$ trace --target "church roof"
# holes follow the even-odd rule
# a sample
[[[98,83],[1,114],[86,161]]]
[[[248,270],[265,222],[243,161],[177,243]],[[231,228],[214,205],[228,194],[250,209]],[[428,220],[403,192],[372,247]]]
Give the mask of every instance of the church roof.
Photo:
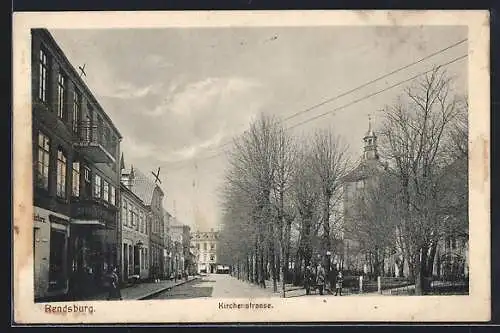
[[[353,182],[361,180],[380,173],[384,171],[386,167],[381,161],[377,160],[369,160],[363,159],[358,165],[357,167],[353,169],[350,173],[343,178],[343,182]]]
[[[151,178],[146,175],[138,169],[134,168],[134,177],[133,184],[131,187],[131,191],[143,201],[146,205],[150,205],[152,201],[154,189],[158,186]],[[129,174],[130,169],[124,172]]]

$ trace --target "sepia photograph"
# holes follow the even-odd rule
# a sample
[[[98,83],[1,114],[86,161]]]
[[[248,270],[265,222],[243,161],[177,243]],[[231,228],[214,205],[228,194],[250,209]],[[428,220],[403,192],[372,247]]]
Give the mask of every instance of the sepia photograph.
[[[490,315],[489,216],[489,125],[488,12],[474,11],[377,12],[273,12],[256,13],[202,12],[186,13],[43,13],[14,15],[14,163],[18,172],[14,179],[14,316],[27,323],[114,322],[191,322],[407,320],[488,320]]]

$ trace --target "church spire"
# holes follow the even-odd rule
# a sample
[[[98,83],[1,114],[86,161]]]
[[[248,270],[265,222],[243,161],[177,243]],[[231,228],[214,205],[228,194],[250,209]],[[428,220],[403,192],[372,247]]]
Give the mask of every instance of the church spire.
[[[372,128],[371,114],[368,117],[369,124],[368,122],[368,129],[363,139],[364,143],[364,159],[369,160],[375,160],[379,158],[377,150],[377,137],[375,133]]]

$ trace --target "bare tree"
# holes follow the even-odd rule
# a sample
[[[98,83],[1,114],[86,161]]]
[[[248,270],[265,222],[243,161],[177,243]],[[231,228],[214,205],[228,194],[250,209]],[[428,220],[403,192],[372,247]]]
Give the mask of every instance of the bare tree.
[[[288,258],[287,253],[289,245],[289,231],[291,222],[293,219],[293,213],[289,204],[289,200],[286,200],[286,195],[290,187],[295,164],[296,152],[296,144],[281,123],[276,125],[275,148],[273,156],[274,168],[275,173],[273,178],[274,182],[272,190],[272,201],[276,210],[276,224],[275,229],[279,247],[279,256],[277,259],[278,267],[280,267],[280,271],[282,286],[282,297],[285,297],[286,272],[288,265]]]
[[[333,130],[330,128],[325,130],[319,130],[315,132],[312,142],[311,151],[311,167],[317,180],[318,188],[320,192],[321,212],[322,237],[321,252],[323,256],[331,249],[330,224],[332,201],[333,196],[341,190],[342,182],[342,178],[346,175],[350,165],[350,161],[348,157],[348,146],[344,144],[339,136],[335,136]]]
[[[392,178],[388,175],[382,175],[367,183],[363,191],[359,192],[354,200],[351,223],[345,226],[349,234],[356,239],[360,246],[359,250],[368,255],[372,264],[372,271],[375,276],[382,275],[385,254],[393,252],[396,241],[396,229],[398,218],[398,214],[394,202],[397,196],[398,189]]]
[[[318,208],[317,206],[320,195],[318,178],[314,172],[312,165],[311,153],[308,146],[302,146],[297,155],[294,172],[292,180],[291,196],[299,218],[298,221],[299,236],[297,254],[295,265],[298,267],[303,258],[306,266],[311,264],[313,251],[312,247],[313,237],[315,233],[318,217]]]
[[[441,191],[438,190],[438,184],[444,169],[450,162],[446,147],[448,139],[457,118],[458,110],[457,98],[451,96],[451,79],[444,70],[437,68],[406,90],[406,94],[401,96],[398,104],[385,109],[383,129],[381,133],[383,153],[391,165],[391,173],[398,182],[401,213],[398,231],[401,237],[403,250],[410,269],[410,275],[415,278],[417,295],[425,292],[424,277],[429,274],[428,269],[433,263],[435,250],[444,224],[439,205]]]

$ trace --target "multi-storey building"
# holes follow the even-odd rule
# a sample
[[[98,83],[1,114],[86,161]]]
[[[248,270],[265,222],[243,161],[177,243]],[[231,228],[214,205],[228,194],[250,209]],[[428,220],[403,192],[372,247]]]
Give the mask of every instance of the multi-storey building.
[[[181,263],[178,267],[184,272],[192,270],[193,262],[193,255],[190,249],[191,241],[190,226],[179,223],[175,218],[171,223],[170,228],[172,236],[180,244],[177,244],[177,251],[179,255],[179,260]]]
[[[34,191],[34,229],[33,234],[35,299],[65,294],[74,285],[72,278],[84,271],[92,280],[91,285],[98,288],[107,267],[118,264],[118,211],[120,191],[118,157],[120,153],[121,135],[51,35],[46,29],[32,29],[32,115]]]
[[[164,228],[163,237],[164,243],[163,258],[164,256],[163,273],[164,277],[169,278],[172,274],[172,241],[170,229],[170,224],[173,216],[164,209]]]
[[[450,226],[449,230],[442,230],[442,236],[435,244],[435,254],[429,274],[439,278],[451,276],[456,279],[468,276],[468,219],[467,202],[468,188],[464,184],[468,172],[467,156],[457,159],[442,170],[442,183],[445,184],[442,190],[445,195],[440,202],[443,217],[451,222],[443,222],[444,226]],[[353,220],[361,218],[356,211],[356,202],[369,188],[379,190],[380,177],[384,175],[390,177],[387,164],[380,161],[377,149],[377,137],[370,124],[368,130],[363,139],[364,145],[364,152],[362,160],[357,167],[344,178],[344,194],[343,201],[344,217],[343,256],[338,262],[342,269],[368,274],[374,271],[373,263],[368,254],[362,250],[355,233],[351,233]],[[387,249],[380,249],[381,266],[378,273],[397,277],[409,275],[409,267],[404,257],[401,244],[396,242]],[[399,230],[395,227],[394,234],[398,236]]]
[[[131,165],[131,168],[122,170],[122,180],[129,190],[141,200],[147,212],[145,215],[145,224],[147,227],[149,242],[148,248],[146,252],[149,257],[147,266],[149,277],[155,279],[163,277],[162,273],[163,271],[164,242],[163,238],[164,228],[164,214],[163,203],[164,194],[160,186],[138,169],[134,169]],[[127,207],[129,212],[129,219],[131,215],[130,207]],[[132,227],[137,228],[137,225]]]
[[[376,187],[380,176],[385,172],[387,166],[380,161],[377,149],[377,137],[375,133],[372,129],[370,122],[368,130],[363,138],[364,150],[361,161],[354,170],[344,177],[343,182],[343,189],[344,195],[343,199],[344,221],[343,244],[343,258],[337,262],[339,268],[360,272],[365,270],[365,274],[369,269],[365,256],[366,254],[361,251],[357,237],[353,233],[349,231],[354,226],[354,220],[358,218],[356,204],[360,195],[369,187]]]
[[[197,258],[197,265],[198,273],[216,273],[218,262],[217,254],[217,250],[219,243],[219,236],[218,232],[212,229],[207,232],[197,231],[193,233],[192,238],[192,242],[193,246],[196,250]]]
[[[133,166],[128,173],[122,173],[121,196],[121,215],[122,237],[122,259],[121,266],[122,278],[125,282],[132,276],[140,278],[142,280],[149,278],[149,252],[150,244],[149,240],[150,222],[150,213],[148,208],[137,194],[133,191],[135,179],[135,174]]]

